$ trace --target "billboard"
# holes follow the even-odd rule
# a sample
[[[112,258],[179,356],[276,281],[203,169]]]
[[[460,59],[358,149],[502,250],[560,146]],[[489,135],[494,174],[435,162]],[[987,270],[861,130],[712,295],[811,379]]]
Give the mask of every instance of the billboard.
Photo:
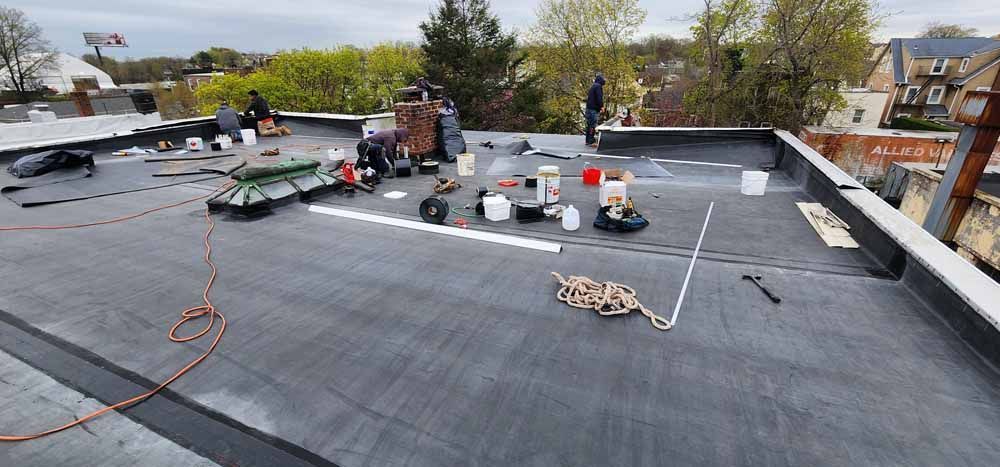
[[[83,33],[85,40],[86,46],[103,47],[127,47],[127,45],[123,34],[119,33]]]

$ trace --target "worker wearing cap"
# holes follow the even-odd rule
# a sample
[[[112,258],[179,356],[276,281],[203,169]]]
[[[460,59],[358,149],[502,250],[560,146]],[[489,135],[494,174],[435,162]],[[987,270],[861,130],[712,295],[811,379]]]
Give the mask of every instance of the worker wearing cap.
[[[604,111],[604,104],[603,87],[605,80],[602,74],[598,72],[588,94],[585,113],[586,125],[586,144],[592,147],[597,147],[596,140],[596,128],[599,115]]]

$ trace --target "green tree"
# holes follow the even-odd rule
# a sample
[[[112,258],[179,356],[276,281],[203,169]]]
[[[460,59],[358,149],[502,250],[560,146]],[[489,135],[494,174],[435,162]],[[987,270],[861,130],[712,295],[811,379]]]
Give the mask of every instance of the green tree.
[[[345,46],[326,50],[307,49],[295,50],[280,53],[267,67],[266,72],[295,87],[294,91],[300,96],[299,111],[308,112],[327,112],[362,113],[374,106],[374,95],[365,85],[362,74],[363,54],[360,49]]]
[[[637,82],[633,56],[628,53],[627,46],[647,15],[638,4],[638,0],[542,0],[537,11],[537,22],[532,29],[529,55],[542,79],[542,88],[545,94],[544,107],[548,117],[539,125],[543,131],[566,133],[581,132],[584,126],[583,106],[596,72],[603,72],[607,82],[604,88],[606,113],[601,118],[624,108],[632,108],[643,93]]]
[[[978,29],[973,27],[967,27],[957,24],[947,24],[937,21],[932,21],[925,24],[918,36],[924,38],[948,38],[973,37],[978,34]]]
[[[685,109],[703,117],[709,125],[734,126],[746,122],[753,124],[765,122],[796,132],[805,124],[821,121],[827,112],[846,105],[837,91],[843,83],[856,82],[863,76],[872,33],[880,22],[871,0],[766,0],[757,9],[750,0],[728,0],[718,4],[706,0],[706,6],[694,28],[697,49],[695,55],[703,60],[707,68],[706,77],[685,96]]]
[[[509,71],[512,63],[519,59],[515,56],[516,38],[514,34],[504,32],[496,15],[491,14],[489,0],[442,0],[428,20],[419,24],[423,37],[422,47],[427,59],[425,66],[427,77],[431,82],[445,86],[445,92],[457,105],[461,113],[463,126],[470,128],[480,128],[486,116],[486,109],[500,94],[512,87]]]
[[[221,47],[211,47],[206,51],[209,56],[211,56],[211,61],[218,66],[233,68],[242,66],[243,62],[243,55],[234,49]]]
[[[188,86],[183,81],[175,82],[171,89],[159,85],[152,89],[153,95],[162,118],[166,120],[174,120],[194,117],[199,115],[200,111],[197,105],[196,98],[194,94]]]
[[[182,76],[182,70],[189,60],[177,57],[149,57],[137,59],[128,58],[119,61],[111,57],[103,57],[103,65],[95,54],[84,54],[80,59],[108,73],[116,84],[141,83],[176,80]]]
[[[214,57],[208,52],[203,50],[196,53],[191,57],[190,61],[193,65],[204,68],[213,67]]]
[[[365,79],[372,91],[377,105],[380,109],[391,109],[396,97],[395,90],[406,86],[415,80],[423,74],[422,62],[424,57],[422,50],[412,45],[404,43],[387,43],[378,44],[365,54]]]

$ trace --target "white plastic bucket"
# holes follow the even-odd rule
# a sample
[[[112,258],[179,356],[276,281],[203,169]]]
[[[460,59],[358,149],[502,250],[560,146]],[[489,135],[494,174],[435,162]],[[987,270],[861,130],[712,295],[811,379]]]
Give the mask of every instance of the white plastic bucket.
[[[461,153],[457,155],[458,176],[475,176],[475,155],[471,153]]]
[[[200,151],[204,149],[204,143],[201,137],[197,137],[186,138],[186,145],[188,150],[193,151]]]
[[[769,174],[767,172],[757,171],[743,171],[742,174],[741,193],[745,195],[751,195],[760,196],[764,195]]]
[[[257,145],[256,131],[252,129],[241,129],[241,134],[244,145]]]
[[[484,209],[486,218],[491,221],[500,221],[510,219],[511,202],[505,196],[488,196],[483,198]]]
[[[345,161],[345,151],[341,148],[333,148],[328,150],[328,156],[331,161]]]
[[[232,142],[231,138],[227,135],[217,135],[216,142],[220,143],[222,149],[224,150],[232,148]]]

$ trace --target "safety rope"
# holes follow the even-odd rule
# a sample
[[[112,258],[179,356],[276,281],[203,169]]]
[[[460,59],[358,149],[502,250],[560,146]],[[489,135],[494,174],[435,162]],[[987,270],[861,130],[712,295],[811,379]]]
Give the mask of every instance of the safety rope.
[[[0,435],[0,442],[26,441],[39,438],[72,428],[113,410],[123,409],[152,397],[206,359],[217,347],[228,324],[222,313],[218,311],[209,299],[209,294],[217,275],[218,270],[211,258],[212,247],[209,239],[216,225],[207,206],[204,215],[208,227],[203,237],[205,252],[202,260],[210,267],[211,273],[202,294],[202,305],[189,308],[181,312],[181,317],[170,329],[168,336],[169,340],[180,343],[193,341],[209,333],[213,328],[217,317],[221,324],[216,334],[207,350],[153,389],[126,400],[105,407],[63,425],[38,433],[27,435]],[[45,226],[22,226],[0,227],[0,231],[33,230],[50,230],[69,229],[108,224],[133,219],[157,211],[190,203],[210,196],[231,186],[233,182],[229,182],[217,188],[208,194],[180,202],[158,207],[136,214],[92,223]],[[191,335],[182,337],[177,335],[178,330],[188,323],[203,317],[208,317],[208,322],[202,330]]]
[[[638,301],[635,290],[625,285],[612,282],[605,282],[599,283],[585,276],[571,276],[567,279],[553,271],[552,276],[562,285],[557,294],[557,299],[573,307],[584,309],[592,309],[602,316],[622,315],[637,310],[650,319],[652,325],[656,328],[663,331],[670,330],[672,326],[670,322],[647,308]]]

